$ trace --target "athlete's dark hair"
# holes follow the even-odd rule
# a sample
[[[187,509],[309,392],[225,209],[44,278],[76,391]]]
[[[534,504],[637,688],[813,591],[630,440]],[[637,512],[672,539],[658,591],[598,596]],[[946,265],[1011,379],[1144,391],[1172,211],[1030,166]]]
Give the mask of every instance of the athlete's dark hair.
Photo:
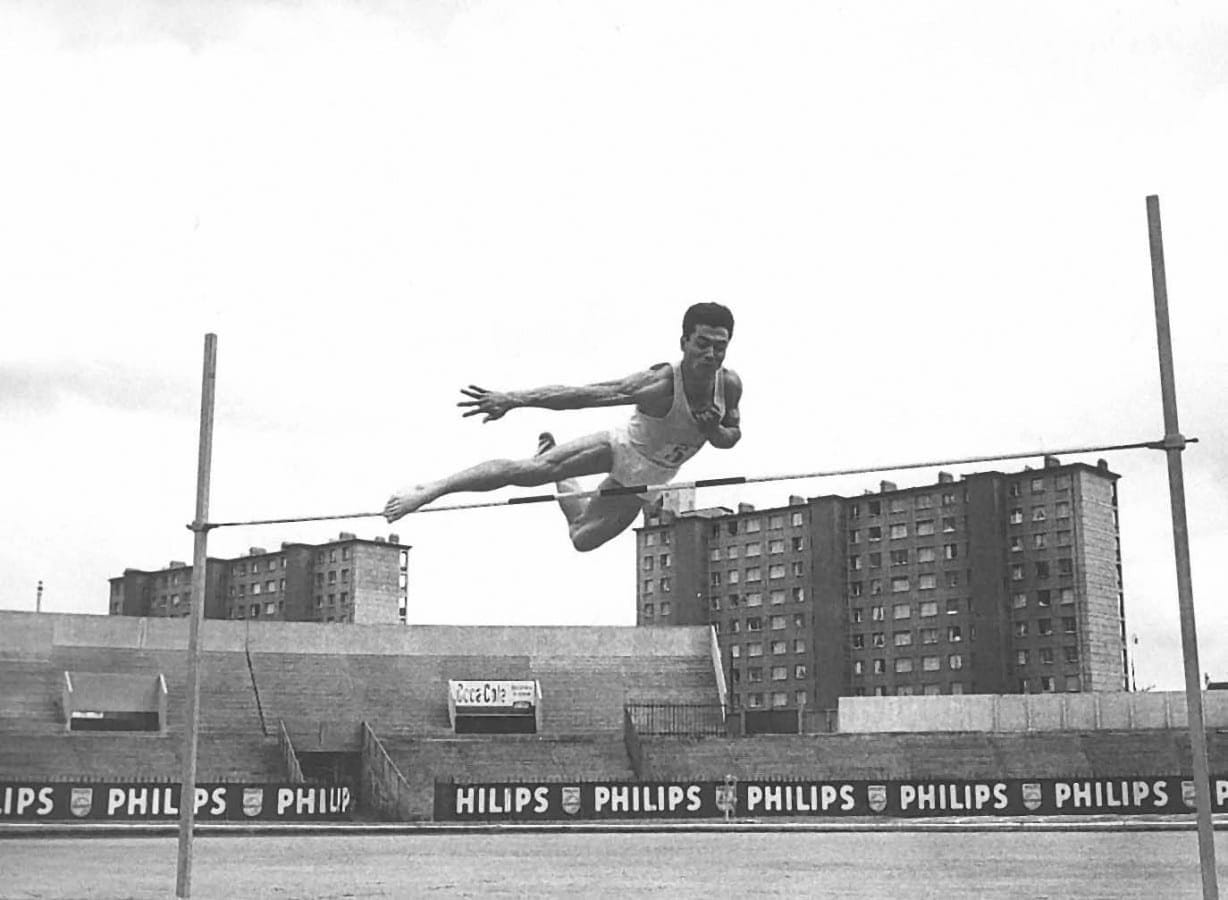
[[[734,330],[734,319],[730,310],[721,304],[710,302],[696,303],[688,308],[684,315],[682,326],[682,335],[684,339],[689,337],[697,325],[707,325],[714,328],[726,328],[731,338]]]

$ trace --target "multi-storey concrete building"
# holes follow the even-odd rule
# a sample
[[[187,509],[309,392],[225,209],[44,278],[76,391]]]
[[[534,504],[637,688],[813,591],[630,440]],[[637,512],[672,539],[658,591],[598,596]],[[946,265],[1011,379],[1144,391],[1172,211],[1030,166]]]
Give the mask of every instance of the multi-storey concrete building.
[[[406,622],[407,609],[409,545],[402,545],[397,534],[367,540],[343,531],[337,540],[321,544],[283,543],[277,552],[254,546],[247,555],[231,559],[208,559],[206,571],[205,614],[207,618],[334,622],[369,624]],[[165,569],[150,572],[127,568],[122,576],[110,579],[110,613],[114,615],[157,616],[186,615],[190,608],[192,565],[173,560]]]
[[[1124,690],[1127,664],[1115,473],[1105,463],[1064,465],[1050,456],[1043,469],[969,474],[958,480],[942,472],[937,484],[901,489],[889,481],[863,496],[791,497],[786,507],[758,511],[748,505],[674,513],[667,510],[637,530],[637,622],[642,625],[712,624],[717,631],[734,707],[750,709],[834,708],[838,696]]]

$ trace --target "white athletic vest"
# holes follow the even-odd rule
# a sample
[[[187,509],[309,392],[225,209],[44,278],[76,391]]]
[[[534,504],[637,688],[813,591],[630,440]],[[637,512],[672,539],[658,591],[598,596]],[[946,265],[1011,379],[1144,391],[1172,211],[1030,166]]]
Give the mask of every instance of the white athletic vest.
[[[662,418],[649,416],[636,409],[627,423],[627,440],[637,452],[655,465],[676,469],[697,453],[707,441],[692,416],[683,385],[681,363],[673,364],[673,400],[669,412]],[[713,405],[723,419],[725,411],[723,368],[716,371]]]

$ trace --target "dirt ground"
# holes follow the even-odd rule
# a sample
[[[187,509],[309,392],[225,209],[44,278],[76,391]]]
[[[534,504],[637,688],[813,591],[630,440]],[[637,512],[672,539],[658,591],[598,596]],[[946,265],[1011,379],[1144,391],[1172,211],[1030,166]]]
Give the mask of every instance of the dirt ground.
[[[239,836],[197,838],[191,891],[194,898],[278,898],[565,897],[639,897],[1030,898],[1200,898],[1197,838],[1193,832],[1091,833],[669,833],[657,833]],[[176,840],[160,838],[33,838],[0,840],[0,898],[142,899],[175,896]],[[1220,885],[1228,885],[1228,834],[1216,834]]]

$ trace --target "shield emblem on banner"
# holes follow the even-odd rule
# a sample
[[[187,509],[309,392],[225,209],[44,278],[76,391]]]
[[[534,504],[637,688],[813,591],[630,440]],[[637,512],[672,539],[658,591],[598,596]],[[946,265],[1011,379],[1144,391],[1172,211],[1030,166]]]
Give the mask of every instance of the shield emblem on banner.
[[[715,799],[716,807],[722,812],[731,814],[736,811],[737,801],[736,790],[736,786],[731,784],[717,785]]]
[[[1042,789],[1040,783],[1030,782],[1022,784],[1022,797],[1024,805],[1029,811],[1034,811],[1040,807],[1042,802]]]
[[[264,792],[262,788],[256,787],[245,787],[243,791],[242,808],[245,815],[249,817],[259,816],[262,811],[263,807]]]
[[[1194,782],[1191,780],[1182,780],[1181,787],[1182,799],[1188,807],[1192,809],[1196,807],[1196,791]]]
[[[887,805],[887,786],[879,784],[872,784],[868,786],[868,800],[870,809],[875,813],[884,811]]]
[[[88,787],[72,787],[70,797],[70,811],[73,816],[80,817],[86,817],[91,812],[93,795],[93,789]]]
[[[580,811],[581,805],[581,791],[579,787],[575,786],[564,786],[562,789],[562,810],[569,815],[575,815]]]

